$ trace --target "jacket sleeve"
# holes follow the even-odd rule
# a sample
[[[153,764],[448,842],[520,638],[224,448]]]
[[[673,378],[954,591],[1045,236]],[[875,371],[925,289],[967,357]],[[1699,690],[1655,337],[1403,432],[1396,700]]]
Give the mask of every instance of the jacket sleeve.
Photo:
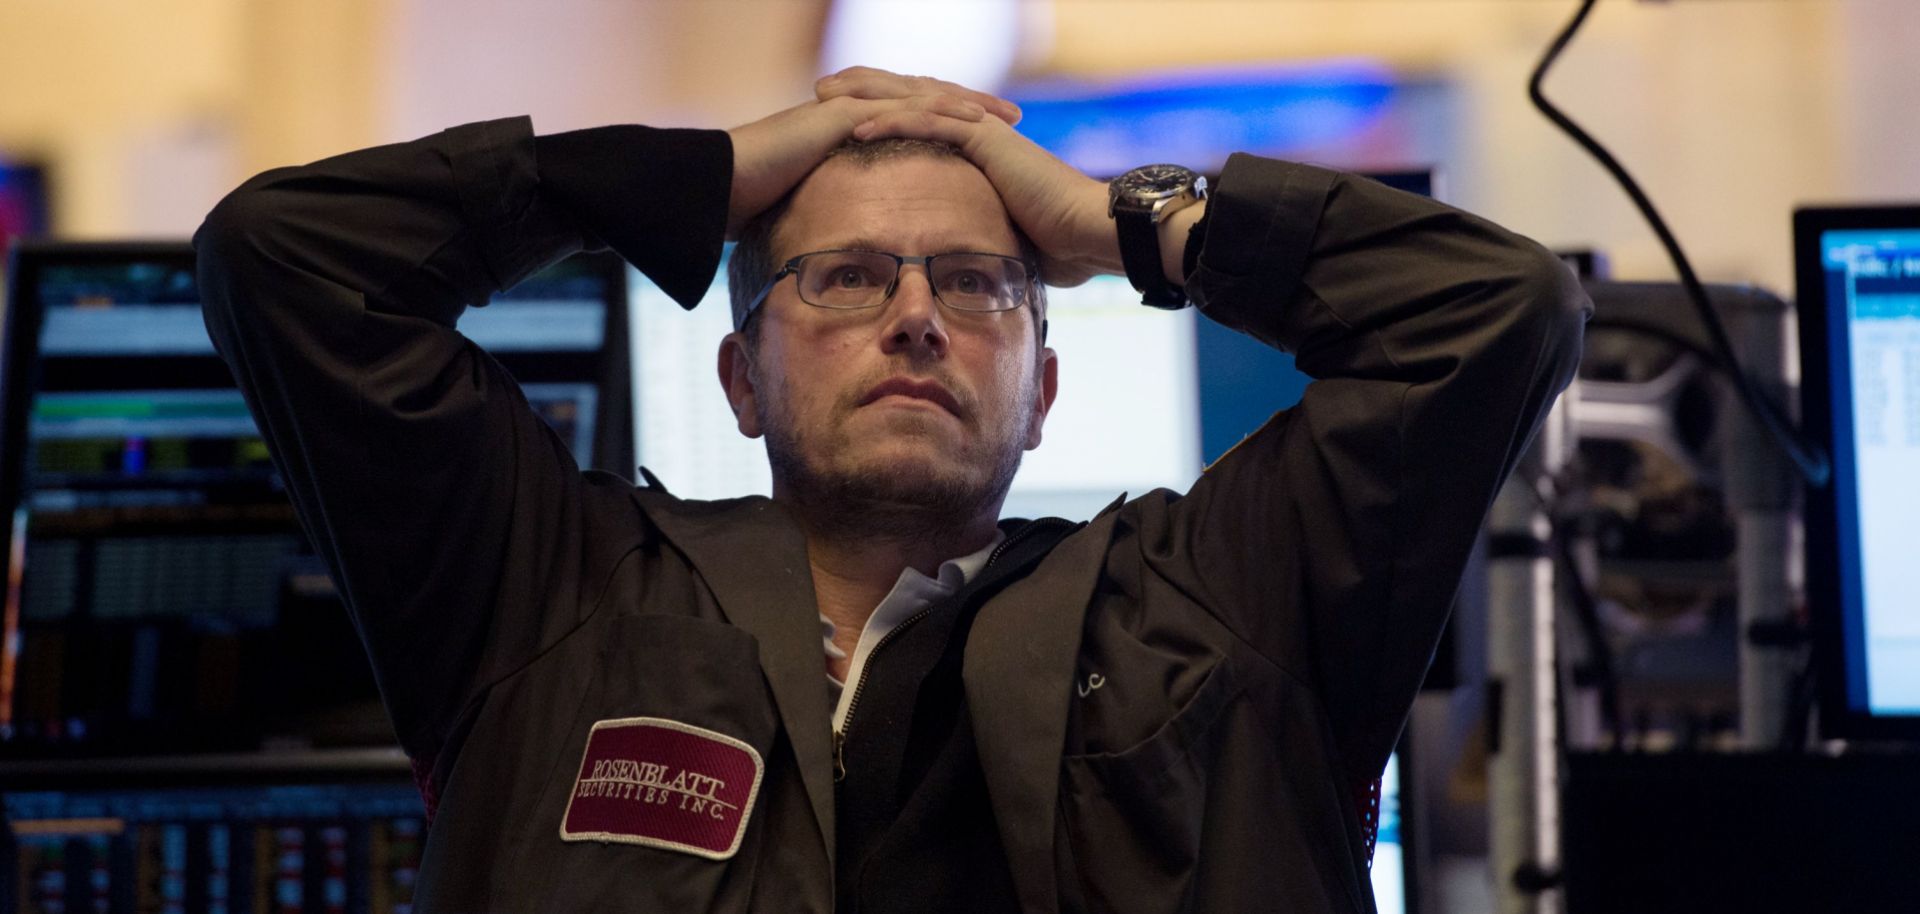
[[[219,203],[194,237],[207,330],[244,393],[310,539],[324,557],[365,644],[402,746],[415,757],[437,755],[455,720],[488,686],[523,666],[583,618],[603,575],[583,547],[587,486],[565,446],[529,406],[511,376],[454,327],[463,310],[584,246],[609,244],[635,261],[684,304],[696,301],[718,265],[731,169],[731,148],[724,133],[611,127],[535,139],[526,118],[466,125],[418,141],[369,149],[256,176]],[[591,194],[591,173],[617,161],[624,171],[605,178],[605,194]],[[662,189],[630,210],[640,177]]]
[[[1344,768],[1356,783],[1378,776],[1396,739],[1449,613],[1464,565],[1491,502],[1576,365],[1589,304],[1572,273],[1542,247],[1474,216],[1367,179],[1239,154],[1230,159],[1212,197],[1188,291],[1205,316],[1294,354],[1297,367],[1313,378],[1298,406],[1280,413],[1212,466],[1172,510],[1172,538],[1164,546],[1232,629],[1295,678],[1316,690]]]

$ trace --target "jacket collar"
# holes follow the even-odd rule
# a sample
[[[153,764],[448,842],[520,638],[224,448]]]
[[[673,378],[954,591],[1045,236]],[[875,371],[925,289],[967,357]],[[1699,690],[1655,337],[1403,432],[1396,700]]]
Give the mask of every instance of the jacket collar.
[[[981,608],[970,633],[963,664],[963,681],[983,771],[1023,912],[1053,912],[1059,909],[1054,828],[1066,724],[1085,612],[1113,532],[1118,501],[1087,526],[1060,543],[1033,573],[1010,585]]]
[[[771,687],[782,723],[793,747],[830,867],[834,848],[834,792],[831,777],[830,715],[819,619],[803,533],[787,511],[763,496],[710,502],[679,500],[660,488],[636,489],[633,497],[668,541],[685,555],[711,591],[727,621],[757,637],[761,665]]]

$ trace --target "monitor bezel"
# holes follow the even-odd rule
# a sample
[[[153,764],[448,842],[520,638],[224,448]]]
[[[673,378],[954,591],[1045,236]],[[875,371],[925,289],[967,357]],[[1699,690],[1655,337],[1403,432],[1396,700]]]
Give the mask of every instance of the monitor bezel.
[[[1828,485],[1806,487],[1803,544],[1808,614],[1812,636],[1821,737],[1826,739],[1920,741],[1920,715],[1887,715],[1852,706],[1850,681],[1866,672],[1848,659],[1852,653],[1843,598],[1838,512],[1840,487],[1852,477],[1851,440],[1840,440],[1835,431],[1831,376],[1833,349],[1821,238],[1826,232],[1840,230],[1920,229],[1920,203],[1899,205],[1809,206],[1797,208],[1793,215],[1802,423],[1809,437],[1833,457],[1833,476]]]

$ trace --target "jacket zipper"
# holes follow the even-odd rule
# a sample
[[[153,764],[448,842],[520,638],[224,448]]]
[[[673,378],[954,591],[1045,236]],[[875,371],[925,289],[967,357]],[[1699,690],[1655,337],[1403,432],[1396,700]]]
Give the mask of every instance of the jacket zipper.
[[[877,643],[867,657],[848,703],[847,713],[841,727],[833,732],[832,745],[834,768],[833,778],[836,783],[844,781],[846,774],[844,754],[844,744],[875,659],[886,646],[898,635],[929,616],[934,608],[930,605],[899,623]],[[990,555],[978,574],[983,574],[1013,545],[1044,524],[1071,523],[1050,518],[1032,521],[1001,542]]]
[[[847,714],[840,729],[833,733],[834,777],[835,783],[844,781],[846,774],[844,759],[844,749],[845,735],[851,724],[874,660],[885,647],[894,640],[895,636],[921,621],[931,613],[931,606],[907,618],[890,630],[874,647],[867,658],[848,704]]]

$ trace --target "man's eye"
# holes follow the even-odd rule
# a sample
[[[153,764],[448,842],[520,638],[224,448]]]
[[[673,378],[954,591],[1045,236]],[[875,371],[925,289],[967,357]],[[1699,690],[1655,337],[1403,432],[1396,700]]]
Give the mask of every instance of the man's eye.
[[[855,289],[868,287],[872,284],[870,275],[866,271],[848,266],[839,269],[833,274],[832,285],[837,288],[846,289]]]
[[[950,276],[946,283],[947,291],[965,295],[978,295],[988,293],[992,288],[992,283],[983,275],[975,271],[961,271]]]

